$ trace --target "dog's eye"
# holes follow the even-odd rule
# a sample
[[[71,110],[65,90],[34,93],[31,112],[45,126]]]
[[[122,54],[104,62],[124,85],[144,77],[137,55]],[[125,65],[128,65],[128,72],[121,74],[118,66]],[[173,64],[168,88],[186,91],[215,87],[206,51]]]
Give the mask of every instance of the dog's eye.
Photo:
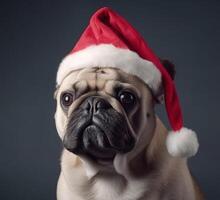
[[[135,97],[131,92],[125,91],[120,93],[119,94],[119,99],[122,105],[126,107],[133,105],[135,102]]]
[[[67,107],[71,105],[73,102],[73,95],[70,93],[66,93],[68,92],[64,93],[63,93],[61,97],[61,102],[63,105],[63,106]]]

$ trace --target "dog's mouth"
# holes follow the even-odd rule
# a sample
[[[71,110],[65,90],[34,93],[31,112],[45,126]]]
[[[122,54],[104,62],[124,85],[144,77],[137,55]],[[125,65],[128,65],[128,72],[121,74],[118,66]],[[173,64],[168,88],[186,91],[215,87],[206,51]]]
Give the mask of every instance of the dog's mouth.
[[[102,163],[107,163],[110,161],[112,161],[117,153],[126,153],[132,150],[136,141],[129,130],[127,123],[124,117],[119,113],[113,109],[109,109],[104,112],[100,112],[92,115],[84,111],[79,109],[71,115],[69,122],[67,126],[67,130],[63,140],[64,147],[71,152],[80,156],[85,154],[94,159]]]
[[[117,149],[112,148],[112,143],[111,145],[110,141],[106,135],[97,125],[92,124],[88,126],[84,129],[83,136],[82,135],[83,144],[85,152],[86,153],[92,157],[99,160],[104,160],[109,161],[107,160],[112,160],[117,152]]]

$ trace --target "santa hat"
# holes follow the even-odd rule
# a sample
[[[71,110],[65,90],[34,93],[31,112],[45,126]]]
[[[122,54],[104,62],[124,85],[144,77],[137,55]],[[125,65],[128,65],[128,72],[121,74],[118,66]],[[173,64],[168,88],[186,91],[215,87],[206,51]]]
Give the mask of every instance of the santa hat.
[[[161,63],[159,59],[152,51],[144,40],[136,30],[123,18],[109,8],[104,7],[98,10],[91,18],[90,23],[69,55],[64,58],[59,67],[57,75],[57,84],[59,85],[62,81],[71,71],[82,68],[101,67],[113,67],[122,69],[124,71],[135,75],[142,79],[151,89],[156,98],[159,94],[159,91],[163,88],[165,104],[167,113],[171,127],[173,130],[169,132],[166,142],[168,152],[173,156],[188,157],[195,155],[198,149],[199,144],[195,132],[187,128],[183,127],[183,119],[178,97],[174,83],[170,75]]]

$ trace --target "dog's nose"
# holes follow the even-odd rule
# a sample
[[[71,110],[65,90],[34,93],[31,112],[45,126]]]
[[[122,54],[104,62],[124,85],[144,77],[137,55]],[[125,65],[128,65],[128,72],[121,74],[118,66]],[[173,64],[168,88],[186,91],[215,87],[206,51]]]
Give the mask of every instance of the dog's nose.
[[[106,110],[112,107],[106,100],[100,97],[96,96],[92,96],[90,97],[89,97],[84,101],[80,107],[84,109],[89,111],[90,112],[95,113],[99,111],[100,110]]]

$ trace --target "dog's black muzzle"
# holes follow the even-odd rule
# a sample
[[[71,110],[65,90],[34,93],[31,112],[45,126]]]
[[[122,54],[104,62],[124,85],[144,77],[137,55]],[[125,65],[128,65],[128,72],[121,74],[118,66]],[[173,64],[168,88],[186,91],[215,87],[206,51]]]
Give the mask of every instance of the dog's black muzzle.
[[[76,154],[87,154],[94,158],[101,159],[112,159],[116,153],[125,153],[130,151],[134,146],[135,140],[130,131],[127,124],[126,120],[123,115],[118,112],[105,100],[99,96],[91,96],[84,100],[80,107],[71,114],[67,127],[67,130],[63,140],[64,147],[68,150]]]

